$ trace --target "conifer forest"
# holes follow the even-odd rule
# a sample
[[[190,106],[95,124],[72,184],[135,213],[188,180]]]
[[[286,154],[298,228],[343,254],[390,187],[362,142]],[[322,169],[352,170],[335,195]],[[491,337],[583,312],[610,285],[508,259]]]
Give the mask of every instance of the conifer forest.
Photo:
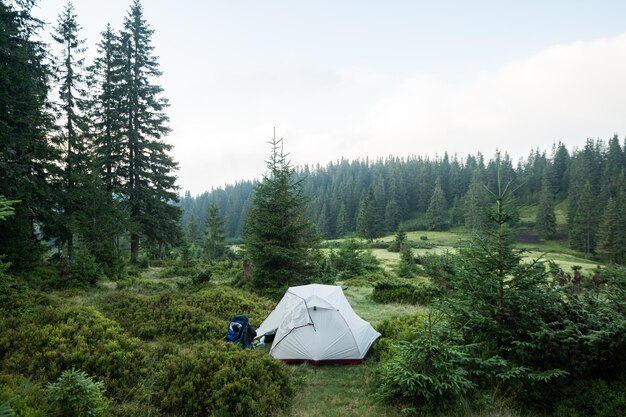
[[[145,9],[153,3],[130,0],[127,10],[119,10],[121,26],[105,25],[89,54],[80,16],[70,0],[49,25],[35,17],[36,0],[0,0],[0,417],[156,416],[324,416],[617,417],[626,415],[626,139],[621,131],[611,137],[589,138],[582,147],[555,140],[550,149],[529,148],[525,157],[512,159],[505,144],[490,153],[457,154],[455,148],[436,156],[421,152],[417,139],[413,154],[350,159],[337,155],[333,162],[293,166],[289,139],[267,133],[266,153],[257,157],[267,164],[258,176],[194,195],[178,184],[179,165],[173,155],[168,95],[161,83],[161,64]],[[249,349],[224,341],[232,316],[245,314],[255,329],[268,317],[289,287],[311,284],[339,285],[353,309],[380,334],[359,365],[288,364],[270,355],[270,343],[258,341]]]

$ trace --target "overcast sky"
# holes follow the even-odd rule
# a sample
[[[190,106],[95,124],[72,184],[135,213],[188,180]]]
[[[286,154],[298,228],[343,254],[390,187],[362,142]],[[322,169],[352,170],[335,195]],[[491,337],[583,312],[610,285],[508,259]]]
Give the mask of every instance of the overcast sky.
[[[561,140],[569,147],[581,146],[587,138],[608,138],[614,134],[626,136],[626,2],[622,1],[340,1],[143,0],[145,16],[154,31],[153,44],[164,74],[159,81],[172,105],[169,110],[172,132],[166,139],[174,145],[173,156],[179,163],[178,185],[194,194],[240,180],[259,178],[264,172],[274,125],[294,165],[325,163],[338,159],[365,157],[457,154],[461,157],[480,151],[490,158],[497,148],[508,151],[516,160],[534,147],[549,150],[553,142]],[[132,0],[73,0],[90,58],[107,22],[119,30]],[[53,25],[66,2],[62,0],[41,0],[34,14]]]

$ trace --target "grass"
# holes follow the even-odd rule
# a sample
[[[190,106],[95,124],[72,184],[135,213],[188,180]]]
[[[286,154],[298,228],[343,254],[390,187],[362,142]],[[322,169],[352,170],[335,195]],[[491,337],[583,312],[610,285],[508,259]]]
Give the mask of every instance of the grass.
[[[290,416],[297,417],[355,417],[368,416],[395,417],[400,415],[396,408],[376,402],[369,393],[368,388],[371,379],[372,367],[367,365],[305,365],[293,366],[292,371],[296,384],[299,388],[295,396]]]

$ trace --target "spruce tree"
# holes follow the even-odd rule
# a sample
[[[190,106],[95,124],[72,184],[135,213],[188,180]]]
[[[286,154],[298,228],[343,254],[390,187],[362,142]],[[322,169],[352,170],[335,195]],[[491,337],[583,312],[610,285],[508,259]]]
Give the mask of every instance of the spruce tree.
[[[298,180],[283,150],[283,141],[274,138],[270,141],[271,153],[267,166],[268,170],[263,179],[256,187],[248,217],[245,232],[245,240],[246,250],[251,262],[253,287],[263,292],[285,287],[309,282],[315,269],[313,260],[314,250],[318,243],[312,222],[307,219],[305,214],[307,201],[302,192],[302,179]]]
[[[337,216],[335,231],[335,236],[339,238],[343,237],[348,231],[348,226],[346,216],[347,216],[346,211],[346,205],[342,202],[339,209]]]
[[[161,75],[157,59],[153,54],[151,40],[153,33],[143,16],[143,9],[139,0],[134,0],[124,21],[124,27],[120,37],[123,64],[119,99],[123,105],[122,112],[124,123],[123,129],[127,146],[126,151],[126,164],[122,169],[124,177],[124,187],[122,191],[127,200],[130,217],[130,258],[133,263],[138,261],[140,240],[142,236],[154,257],[161,254],[164,245],[175,243],[181,234],[178,220],[180,216],[180,209],[174,204],[178,199],[173,171],[177,169],[177,164],[169,154],[172,146],[163,141],[164,136],[171,130],[167,127],[168,117],[165,112],[169,102],[162,96],[163,89],[153,81]]]
[[[569,233],[570,246],[575,249],[579,250],[584,253],[587,259],[595,252],[596,244],[596,238],[597,226],[599,222],[599,214],[597,211],[597,206],[595,200],[596,196],[594,192],[590,181],[587,181],[584,185],[577,201],[572,223]]]
[[[60,245],[67,244],[68,255],[72,257],[73,242],[76,231],[76,217],[87,197],[81,191],[83,181],[88,172],[89,159],[86,138],[87,123],[83,113],[85,106],[84,51],[83,45],[85,40],[78,37],[81,27],[78,23],[73,4],[69,0],[64,9],[59,16],[57,25],[54,29],[52,37],[60,48],[60,52],[56,59],[55,66],[57,79],[60,114],[59,136],[58,141],[62,148],[64,156],[63,177],[61,208],[61,214],[59,220]]]
[[[0,254],[6,255],[6,261],[12,263],[14,269],[28,270],[38,262],[43,249],[39,242],[40,237],[51,237],[47,221],[53,216],[55,196],[53,185],[57,183],[59,160],[58,150],[47,140],[48,132],[52,130],[53,121],[50,113],[48,99],[50,75],[45,45],[37,40],[41,22],[33,18],[31,12],[32,2],[0,2],[0,195],[20,202],[13,205],[14,213],[10,221],[0,222]]]
[[[397,276],[407,278],[414,277],[417,273],[417,267],[413,253],[411,247],[407,244],[402,244],[400,251],[400,260],[396,270]]]
[[[438,181],[437,181],[431,197],[429,205],[426,213],[427,219],[427,225],[429,230],[438,231],[444,230],[447,226],[446,215],[446,201],[444,193]]]
[[[362,200],[357,219],[357,232],[363,237],[371,241],[376,238],[382,236],[382,220],[379,208],[379,203],[374,192],[374,188],[370,186],[364,199]]]
[[[400,207],[396,199],[392,198],[387,204],[385,210],[385,231],[392,231],[396,230],[401,221],[400,214]]]
[[[123,59],[119,36],[115,34],[110,25],[107,25],[105,30],[101,34],[101,39],[97,46],[97,55],[93,63],[88,70],[88,82],[90,93],[88,114],[90,123],[90,136],[93,146],[93,163],[97,166],[106,189],[113,195],[120,194],[122,187],[128,174],[123,172],[124,161],[128,156],[123,130],[125,117],[122,111],[124,107],[124,94],[122,90],[122,82]]]
[[[600,224],[598,232],[598,251],[605,256],[612,263],[621,263],[626,249],[624,245],[626,242],[624,236],[626,229],[621,228],[621,221],[623,207],[618,207],[616,200],[611,197],[609,200]]]
[[[206,230],[204,238],[204,244],[203,248],[205,257],[210,260],[214,260],[222,258],[226,251],[225,238],[223,230],[223,222],[220,216],[218,205],[214,202],[209,206],[206,223]]]
[[[478,175],[474,175],[467,192],[463,198],[463,210],[465,226],[470,230],[475,232],[483,229],[487,225],[488,221],[486,214],[489,203],[489,196],[485,187],[479,179]]]
[[[548,177],[544,176],[542,191],[541,191],[538,209],[536,217],[536,228],[540,236],[546,239],[553,238],[556,234],[556,217],[555,213],[553,192]]]
[[[202,238],[198,223],[196,217],[195,213],[192,213],[186,228],[186,239],[189,244],[199,246],[202,242]]]
[[[394,240],[389,246],[388,250],[392,252],[400,252],[402,248],[406,243],[407,239],[407,235],[405,231],[400,229],[395,232]]]

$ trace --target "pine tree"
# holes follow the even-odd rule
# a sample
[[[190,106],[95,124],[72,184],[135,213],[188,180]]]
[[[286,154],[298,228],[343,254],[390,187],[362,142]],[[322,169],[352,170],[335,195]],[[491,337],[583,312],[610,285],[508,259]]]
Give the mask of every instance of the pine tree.
[[[223,222],[220,216],[218,207],[216,203],[212,202],[208,210],[205,235],[204,240],[204,254],[207,259],[212,260],[216,260],[222,258],[226,251],[225,238],[223,230]]]
[[[620,211],[624,209],[617,206],[616,200],[611,197],[609,200],[599,227],[598,234],[598,251],[607,257],[610,263],[619,263],[623,261],[623,256],[626,249],[624,245],[625,241],[624,236],[626,229],[620,228],[621,213]]]
[[[403,244],[400,249],[400,260],[396,270],[397,276],[407,278],[414,277],[417,273],[417,267],[413,253],[411,248],[408,244]]]
[[[152,53],[151,39],[153,32],[149,27],[143,16],[143,8],[138,0],[134,0],[124,21],[124,28],[120,36],[123,65],[121,76],[121,95],[117,97],[123,103],[124,131],[127,144],[127,164],[123,169],[125,179],[123,192],[128,202],[131,226],[130,231],[131,254],[130,258],[133,263],[138,262],[140,238],[144,237],[149,248],[154,255],[161,254],[163,245],[174,243],[181,236],[178,221],[180,215],[180,209],[172,203],[178,200],[175,182],[176,178],[172,172],[178,167],[169,154],[172,146],[164,142],[163,138],[170,130],[167,126],[168,118],[165,112],[169,102],[161,96],[163,89],[152,81],[161,75],[156,57]]]
[[[371,241],[376,238],[382,236],[381,215],[379,208],[379,204],[375,195],[374,188],[370,186],[364,199],[362,200],[357,219],[357,232],[363,237]]]
[[[390,244],[388,250],[392,252],[400,252],[402,247],[406,244],[407,239],[407,235],[405,231],[400,229],[398,230],[397,230],[394,237],[394,241]]]
[[[588,259],[595,251],[596,243],[596,235],[599,215],[597,212],[594,192],[591,184],[588,180],[583,187],[580,196],[577,201],[576,210],[573,219],[573,223],[569,231],[570,246],[575,249],[582,251]]]
[[[124,161],[128,156],[128,151],[124,142],[124,116],[122,112],[123,100],[122,82],[123,59],[119,37],[114,32],[109,24],[101,34],[101,39],[97,46],[98,53],[93,64],[89,67],[88,82],[91,95],[89,102],[90,137],[93,143],[93,153],[94,163],[102,174],[102,179],[107,190],[114,195],[120,193],[127,174],[123,172]]]
[[[485,213],[489,204],[488,193],[486,189],[479,179],[477,175],[475,175],[470,184],[467,192],[463,198],[463,210],[465,225],[469,230],[478,231],[484,228],[488,224],[488,219]]]
[[[53,204],[56,200],[53,187],[57,180],[59,161],[58,152],[46,138],[53,125],[48,100],[50,71],[47,64],[46,45],[36,40],[42,23],[33,18],[30,9],[32,2],[0,2],[0,195],[21,202],[13,204],[14,214],[9,221],[0,222],[0,254],[6,255],[6,261],[12,263],[14,269],[28,270],[38,262],[43,249],[39,242],[39,237],[51,238],[48,221],[54,212]],[[35,231],[35,223],[40,226]]]
[[[400,207],[397,202],[396,198],[392,198],[387,204],[385,210],[385,231],[391,231],[396,230],[401,221],[400,214]]]
[[[542,238],[548,239],[553,238],[556,234],[556,219],[554,203],[554,198],[552,188],[550,184],[548,176],[544,176],[542,190],[540,196],[539,205],[536,217],[536,228]]]
[[[346,216],[346,205],[342,202],[340,205],[339,211],[337,215],[336,225],[335,232],[335,236],[339,238],[343,237],[348,231],[348,228]]]
[[[302,179],[297,180],[293,169],[287,160],[282,148],[283,141],[274,138],[270,141],[271,149],[270,159],[267,163],[268,171],[262,182],[257,185],[248,217],[245,233],[246,251],[251,261],[253,286],[259,290],[264,291],[305,283],[310,280],[315,268],[312,259],[314,250],[317,246],[317,240],[312,223],[305,216],[307,199],[302,194]]]
[[[80,39],[79,34],[81,27],[78,23],[72,2],[68,2],[60,15],[52,36],[54,40],[60,47],[60,53],[56,58],[55,67],[56,67],[60,113],[60,136],[58,140],[62,147],[64,154],[63,180],[61,206],[61,215],[59,220],[60,244],[67,244],[68,256],[72,256],[74,235],[76,231],[76,216],[81,210],[81,204],[86,202],[80,191],[84,178],[87,174],[89,157],[87,153],[87,144],[85,143],[87,126],[83,111],[85,107],[84,70],[84,39]]]
[[[530,380],[539,376],[544,381],[564,374],[559,369],[555,369],[553,364],[544,364],[542,360],[543,347],[541,341],[552,329],[555,314],[562,297],[556,290],[543,265],[539,261],[523,262],[523,252],[514,248],[510,222],[516,218],[516,210],[510,182],[504,184],[498,170],[495,190],[489,191],[496,203],[488,210],[488,226],[477,232],[470,243],[460,251],[455,263],[455,274],[450,277],[452,290],[442,303],[453,329],[460,332],[464,343],[470,346],[481,346],[477,356],[482,360],[499,360],[496,372],[522,379],[531,374]]]
[[[431,197],[429,205],[426,213],[428,229],[436,231],[444,230],[447,226],[446,218],[446,202],[443,190],[437,181]]]
[[[196,217],[195,213],[192,213],[189,221],[186,228],[186,239],[189,244],[199,246],[202,242],[202,238],[201,234]]]

